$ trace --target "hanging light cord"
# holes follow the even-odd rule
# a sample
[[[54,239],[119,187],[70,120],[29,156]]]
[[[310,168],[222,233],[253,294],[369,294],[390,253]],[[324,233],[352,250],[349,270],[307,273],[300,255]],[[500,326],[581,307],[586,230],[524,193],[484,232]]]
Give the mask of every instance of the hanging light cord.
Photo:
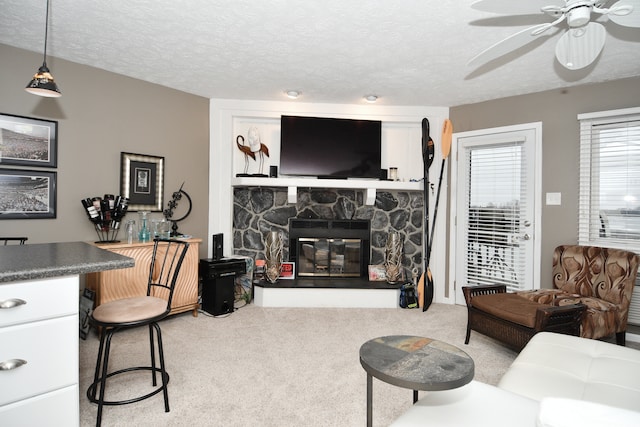
[[[45,30],[44,51],[44,57],[43,62],[46,66],[47,46],[48,32],[49,12],[49,10],[50,0],[47,0],[46,15],[45,26]]]

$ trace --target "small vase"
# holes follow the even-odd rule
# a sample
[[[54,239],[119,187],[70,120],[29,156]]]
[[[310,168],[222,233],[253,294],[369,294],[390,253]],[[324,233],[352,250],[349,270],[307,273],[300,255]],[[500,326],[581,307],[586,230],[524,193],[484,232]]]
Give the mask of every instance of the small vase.
[[[140,223],[140,230],[139,228],[138,238],[140,242],[148,242],[150,239],[150,230],[148,226],[148,216],[150,212],[144,211],[139,211]]]
[[[265,236],[265,256],[266,260],[265,273],[265,279],[270,283],[275,283],[280,276],[283,258],[283,237],[281,232],[277,231],[267,232]]]
[[[396,283],[402,281],[402,274],[403,242],[400,233],[392,231],[388,236],[385,248],[385,269],[387,281],[389,283]]]

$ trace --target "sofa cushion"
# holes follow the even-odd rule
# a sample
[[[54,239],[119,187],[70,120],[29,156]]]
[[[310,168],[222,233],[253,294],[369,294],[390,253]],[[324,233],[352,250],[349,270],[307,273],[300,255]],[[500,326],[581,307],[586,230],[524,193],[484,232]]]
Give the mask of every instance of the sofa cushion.
[[[514,361],[499,383],[497,387],[537,400],[547,397],[557,397],[584,400],[636,411],[640,411],[640,351],[596,340],[546,332],[540,332],[533,337]]]
[[[569,294],[559,289],[536,289],[538,290],[517,291],[516,294],[535,302],[549,305],[553,305],[557,297],[562,296],[567,296],[571,295],[579,298],[579,294]]]
[[[640,412],[632,411],[600,404],[578,400],[562,398],[544,398],[540,403],[540,410],[538,415],[537,424],[538,427],[600,427],[604,426],[627,427],[635,427],[640,426]]]
[[[597,338],[609,335],[610,331],[614,331],[618,330],[617,322],[619,318],[619,308],[620,306],[598,298],[568,295],[557,297],[553,305],[560,306],[583,303],[587,308],[582,320],[580,336],[584,338]]]
[[[477,381],[471,381],[470,383],[457,389],[432,392],[427,392],[407,411],[392,423],[393,427],[414,426],[446,427],[461,426],[486,427],[534,427],[539,409],[539,402]]]
[[[541,305],[528,299],[522,297],[514,293],[498,293],[492,294],[474,296],[471,301],[472,306],[482,311],[493,315],[502,319],[510,321],[517,324],[531,328],[535,328],[536,312]]]
[[[585,338],[597,338],[610,335],[611,331],[615,331],[619,328],[616,323],[620,317],[619,312],[620,306],[599,298],[567,293],[558,289],[541,289],[530,291],[518,291],[516,294],[531,301],[556,306],[562,306],[583,303],[587,308],[581,323],[582,328],[580,335]]]

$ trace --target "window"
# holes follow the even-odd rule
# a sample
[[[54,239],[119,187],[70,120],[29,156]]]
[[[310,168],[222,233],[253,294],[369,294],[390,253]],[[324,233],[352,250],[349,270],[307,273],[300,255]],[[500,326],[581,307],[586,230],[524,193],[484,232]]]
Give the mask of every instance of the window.
[[[579,209],[579,244],[626,249],[640,253],[640,108],[577,115],[580,125],[580,184]],[[640,325],[640,286],[637,278],[629,310],[628,324]]]
[[[579,115],[580,129],[580,185],[579,208],[579,243],[640,251],[640,108],[629,109]]]

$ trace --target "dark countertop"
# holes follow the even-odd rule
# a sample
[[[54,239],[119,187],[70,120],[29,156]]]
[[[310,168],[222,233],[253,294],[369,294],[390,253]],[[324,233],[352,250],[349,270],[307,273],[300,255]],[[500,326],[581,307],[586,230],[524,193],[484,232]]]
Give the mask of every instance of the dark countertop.
[[[64,243],[31,244],[7,246],[0,246],[0,285],[4,282],[11,282],[81,274],[123,268],[133,267],[135,263],[133,258],[120,255],[83,242],[68,242]]]

